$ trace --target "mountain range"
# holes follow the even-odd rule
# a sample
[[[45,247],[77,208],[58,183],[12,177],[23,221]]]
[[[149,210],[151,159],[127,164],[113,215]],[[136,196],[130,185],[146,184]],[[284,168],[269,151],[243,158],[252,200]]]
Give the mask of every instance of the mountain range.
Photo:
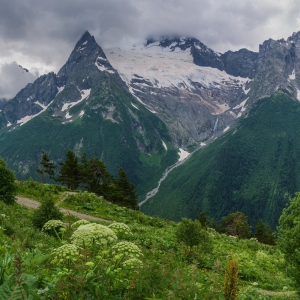
[[[118,167],[123,167],[138,190],[141,201],[155,186],[167,168],[184,159],[183,163],[168,175],[155,196],[141,206],[145,212],[177,220],[185,216],[195,218],[203,210],[219,220],[228,213],[239,210],[248,214],[252,224],[260,217],[275,226],[281,211],[290,196],[300,189],[300,180],[297,175],[298,124],[300,92],[300,32],[294,34],[286,40],[268,40],[259,46],[259,53],[243,49],[233,52],[217,53],[195,38],[177,37],[164,37],[158,40],[150,39],[144,44],[137,44],[127,49],[115,48],[103,50],[87,31],[79,40],[66,63],[57,73],[43,75],[20,91],[14,98],[5,104],[0,113],[0,154],[14,171],[19,179],[37,178],[36,171],[42,150],[46,151],[54,162],[63,161],[66,150],[71,149],[79,156],[84,152],[90,157],[97,156],[105,162],[112,173],[116,175]],[[197,150],[189,159],[185,158],[193,150]]]

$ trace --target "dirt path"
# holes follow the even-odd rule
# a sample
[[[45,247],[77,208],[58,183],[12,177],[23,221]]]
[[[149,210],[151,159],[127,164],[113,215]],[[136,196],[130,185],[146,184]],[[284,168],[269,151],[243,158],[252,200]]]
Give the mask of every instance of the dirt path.
[[[279,295],[277,296],[281,295],[279,296],[286,296],[284,295],[289,296],[297,293],[295,292],[297,291],[291,291],[279,292],[271,291],[257,288],[259,289],[256,289],[260,292],[262,292],[268,295],[274,296]]]
[[[111,222],[111,221],[96,217],[81,213],[72,210],[61,208],[60,207],[60,211],[65,215],[70,214],[79,218],[79,219],[90,220],[100,221],[107,222]],[[40,203],[37,201],[27,198],[19,196],[17,196],[17,203],[24,206],[35,209],[39,207]]]

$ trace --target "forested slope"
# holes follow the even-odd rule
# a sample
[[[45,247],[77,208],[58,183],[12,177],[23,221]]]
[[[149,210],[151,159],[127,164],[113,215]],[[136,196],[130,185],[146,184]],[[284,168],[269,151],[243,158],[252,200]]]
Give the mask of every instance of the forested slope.
[[[197,218],[200,212],[204,211],[218,220],[232,212],[240,211],[249,216],[249,220],[252,225],[260,218],[274,226],[276,225],[282,210],[288,200],[295,192],[300,190],[300,104],[285,95],[278,94],[271,97],[260,100],[251,110],[246,118],[242,120],[238,126],[205,148],[197,152],[184,164],[173,171],[161,185],[159,193],[142,206],[143,211],[152,215],[163,216],[175,220],[179,220],[183,217]]]

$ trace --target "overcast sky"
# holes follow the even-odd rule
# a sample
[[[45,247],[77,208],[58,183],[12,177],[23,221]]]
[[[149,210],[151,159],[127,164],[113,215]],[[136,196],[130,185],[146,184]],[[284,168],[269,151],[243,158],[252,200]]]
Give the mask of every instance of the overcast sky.
[[[104,48],[115,46],[131,45],[137,42],[143,42],[149,35],[170,35],[175,34],[195,37],[215,51],[224,52],[228,50],[237,50],[244,47],[256,51],[263,41],[270,38],[277,39],[290,37],[292,33],[300,30],[300,3],[296,0],[1,0],[0,22],[0,98],[12,98],[26,82],[21,80],[18,76],[19,69],[15,65],[20,64],[31,71],[33,75],[28,77],[27,82],[32,81],[37,75],[52,71],[57,72],[65,62],[80,36],[87,30],[93,35],[100,46]]]

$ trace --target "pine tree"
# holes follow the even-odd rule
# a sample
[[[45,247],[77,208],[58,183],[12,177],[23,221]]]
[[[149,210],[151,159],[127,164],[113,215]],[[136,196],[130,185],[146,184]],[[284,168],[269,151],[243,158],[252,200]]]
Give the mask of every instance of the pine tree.
[[[218,225],[215,219],[213,218],[212,218],[210,223],[210,227],[216,230],[217,232],[218,230]]]
[[[88,181],[90,189],[90,191],[95,193],[99,195],[103,195],[105,198],[109,198],[110,191],[112,182],[113,182],[113,176],[108,172],[106,167],[102,160],[97,159],[99,158],[94,157],[89,160],[88,163],[89,181]]]
[[[264,223],[263,222],[261,219],[259,219],[256,225],[256,232],[255,236],[260,243],[268,244],[271,245],[275,245],[275,239],[274,234],[270,226]]]
[[[80,181],[80,168],[77,157],[76,156],[74,152],[70,150],[68,150],[66,154],[66,158],[64,162],[60,162],[60,164],[61,168],[59,172],[59,176],[56,180],[61,182],[64,184],[66,184],[68,188],[73,190],[77,189]]]
[[[203,228],[207,228],[209,224],[209,220],[205,212],[203,211],[202,211],[199,216],[199,219],[198,219]]]
[[[121,206],[124,206],[132,209],[139,210],[138,201],[137,203],[138,197],[137,192],[135,188],[134,184],[130,183],[127,175],[123,169],[119,167],[119,178],[115,180],[110,194],[108,200]]]
[[[42,151],[42,154],[40,163],[41,167],[35,171],[41,174],[41,181],[43,184],[44,180],[44,174],[48,174],[53,180],[54,174],[54,170],[56,167],[50,160],[50,158],[48,154],[46,152]]]

